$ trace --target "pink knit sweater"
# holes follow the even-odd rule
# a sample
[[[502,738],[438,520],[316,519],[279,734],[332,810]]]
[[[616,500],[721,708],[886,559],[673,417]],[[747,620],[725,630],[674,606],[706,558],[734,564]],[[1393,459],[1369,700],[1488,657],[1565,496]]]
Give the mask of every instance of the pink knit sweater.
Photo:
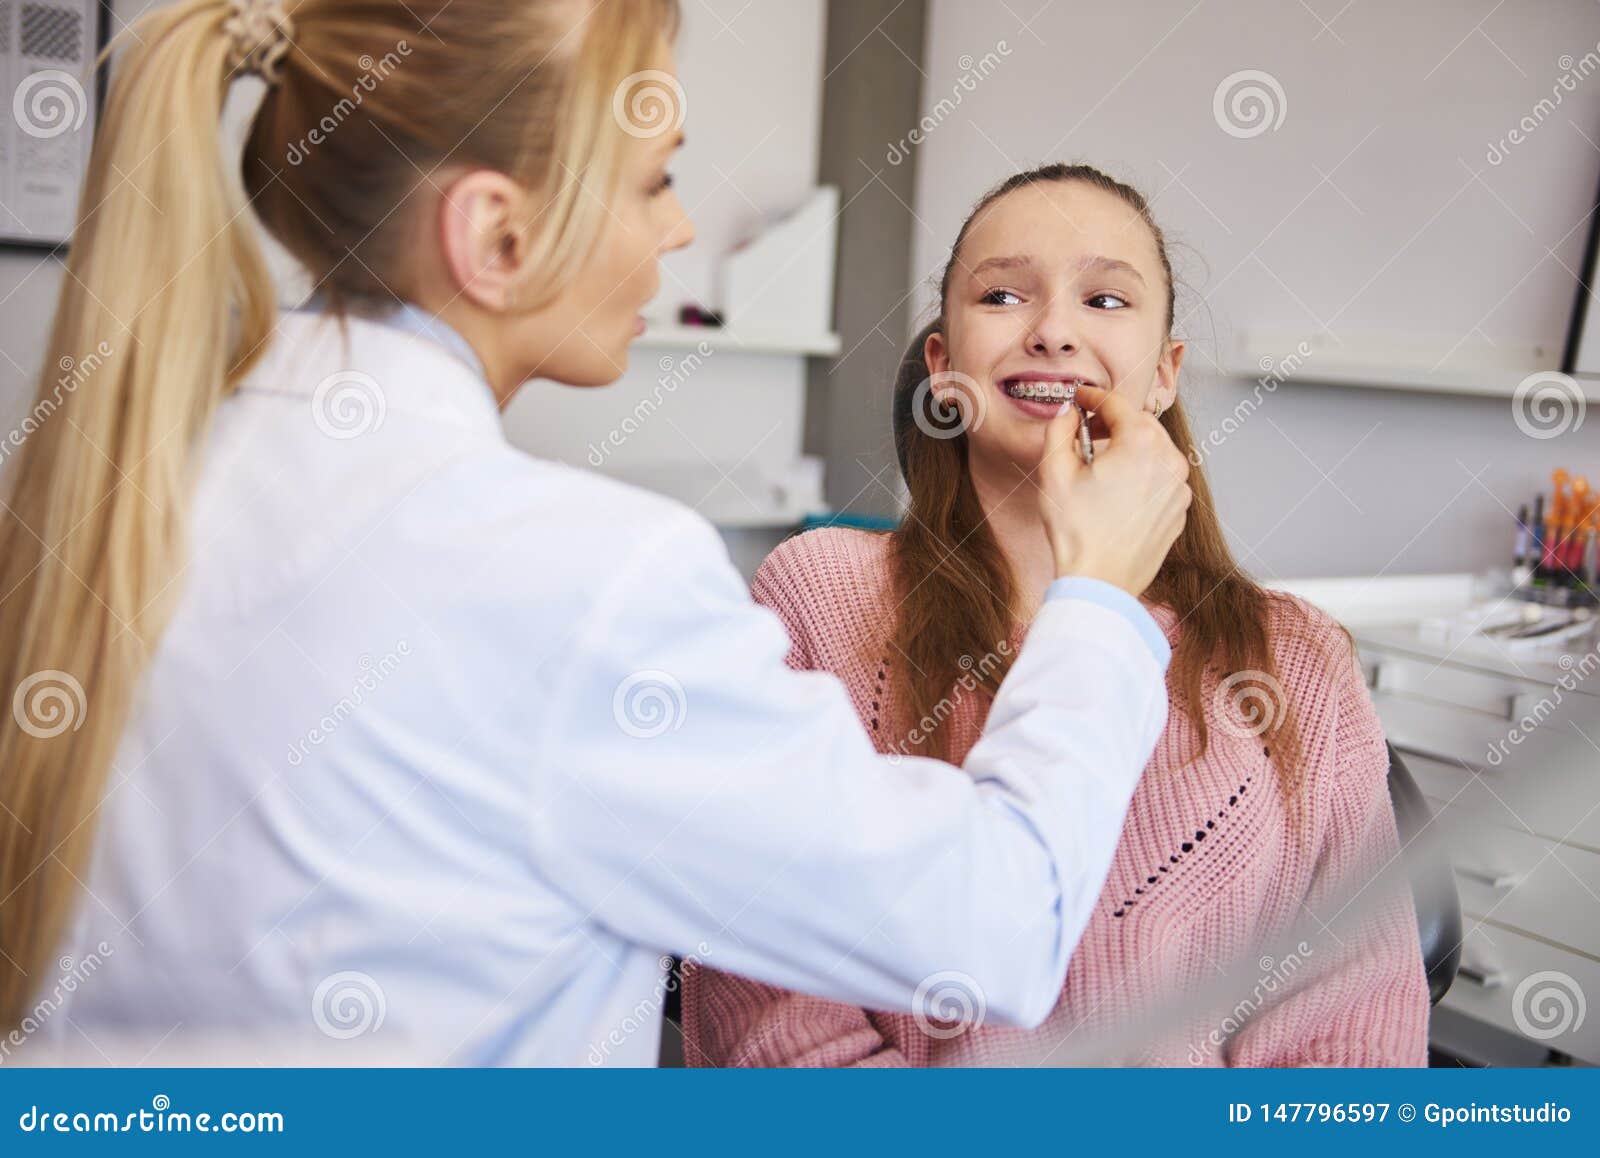
[[[687,1062],[700,1066],[1001,1065],[1034,1061],[1054,1042],[1081,1040],[1217,977],[1217,970],[1310,915],[1330,921],[1346,889],[1367,879],[1398,854],[1382,729],[1344,636],[1329,617],[1304,602],[1285,602],[1269,625],[1283,697],[1296,711],[1305,754],[1303,828],[1293,833],[1270,756],[1237,715],[1224,720],[1228,700],[1209,697],[1210,746],[1206,757],[1185,767],[1181,758],[1194,733],[1178,700],[1132,801],[1107,883],[1069,968],[1061,1000],[1038,1030],[959,1025],[828,1002],[690,964],[684,971],[683,1026]],[[1266,1007],[1234,1035],[1230,1011],[1198,1015],[1167,1040],[1149,1044],[1132,1059],[1141,1064],[1192,1066],[1425,1066],[1429,1000],[1414,912],[1408,896],[1385,903],[1354,938],[1317,937],[1301,961],[1266,961],[1243,985],[1245,1001]],[[887,535],[826,528],[790,539],[765,561],[754,582],[755,597],[778,614],[791,634],[790,666],[830,671],[843,680],[882,750],[918,751],[895,728],[889,678],[894,659],[887,641],[893,609]],[[954,759],[961,760],[982,730],[989,700],[957,686],[949,719]],[[1269,996],[1303,967],[1313,978],[1284,1001]],[[1179,628],[1172,610],[1152,606],[1152,614],[1174,645]]]

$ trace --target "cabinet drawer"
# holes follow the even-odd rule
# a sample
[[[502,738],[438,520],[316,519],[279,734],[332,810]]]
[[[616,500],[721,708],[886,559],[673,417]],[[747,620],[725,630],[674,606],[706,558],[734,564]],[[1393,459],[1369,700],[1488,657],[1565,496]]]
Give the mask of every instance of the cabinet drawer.
[[[1600,1012],[1587,1008],[1592,1001],[1600,1001],[1600,963],[1497,927],[1481,925],[1469,919],[1462,951],[1462,970],[1443,1002],[1444,1006],[1585,1061],[1600,1064]]]
[[[1446,808],[1452,815],[1518,830],[1529,830],[1544,838],[1600,849],[1600,754],[1580,738],[1577,744],[1547,744],[1518,753],[1515,761],[1495,767],[1464,767],[1459,763],[1411,749],[1403,733],[1389,736],[1436,812]]]
[[[1447,835],[1463,912],[1474,917],[1508,925],[1600,959],[1600,855],[1462,814],[1452,806],[1441,809],[1438,821]]]
[[[1510,675],[1502,675],[1385,653],[1371,653],[1363,656],[1363,664],[1375,692],[1426,700],[1442,705],[1478,712],[1502,720],[1510,720],[1517,712],[1517,706],[1529,694],[1539,695],[1550,689],[1542,684]]]
[[[1375,690],[1372,699],[1389,740],[1405,751],[1428,755],[1440,761],[1473,769],[1491,768],[1496,743],[1504,740],[1511,726],[1509,719],[1467,709],[1412,699]]]
[[[1437,665],[1379,654],[1362,656],[1371,680],[1372,697],[1392,742],[1481,769],[1516,763],[1524,764],[1546,749],[1582,745],[1591,764],[1600,762],[1600,700],[1588,685],[1600,683],[1600,676],[1581,682],[1576,671],[1562,674],[1562,685]]]

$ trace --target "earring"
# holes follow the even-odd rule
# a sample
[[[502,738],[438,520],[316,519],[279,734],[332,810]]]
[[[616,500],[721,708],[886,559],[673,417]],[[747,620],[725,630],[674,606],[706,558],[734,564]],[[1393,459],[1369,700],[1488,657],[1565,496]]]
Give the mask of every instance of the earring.
[[[1158,421],[1165,409],[1164,405],[1161,401],[1157,400],[1153,409],[1153,415]]]

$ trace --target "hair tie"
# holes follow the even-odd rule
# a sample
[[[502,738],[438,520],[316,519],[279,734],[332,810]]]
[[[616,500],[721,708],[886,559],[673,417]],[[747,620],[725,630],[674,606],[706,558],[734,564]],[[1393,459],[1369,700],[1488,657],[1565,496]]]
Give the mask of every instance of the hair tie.
[[[254,73],[273,86],[281,79],[283,60],[292,45],[293,23],[283,6],[282,0],[229,0],[230,16],[224,21],[223,29],[231,41],[228,62],[229,73]]]

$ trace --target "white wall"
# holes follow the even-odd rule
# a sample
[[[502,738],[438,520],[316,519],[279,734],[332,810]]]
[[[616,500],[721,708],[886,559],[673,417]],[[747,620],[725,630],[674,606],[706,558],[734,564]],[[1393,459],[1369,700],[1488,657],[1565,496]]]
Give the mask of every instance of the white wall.
[[[1566,333],[1600,165],[1600,72],[1577,83],[1497,165],[1487,153],[1554,91],[1565,70],[1600,44],[1600,9],[1588,0],[1546,0],[1497,6],[1493,0],[1416,0],[1309,5],[1268,0],[1146,0],[1140,4],[1012,6],[931,0],[924,109],[959,91],[959,105],[920,144],[913,278],[922,305],[969,203],[1007,173],[1047,160],[1089,160],[1144,189],[1171,239],[1180,279],[1180,334],[1191,341],[1185,397],[1199,431],[1213,427],[1250,393],[1249,383],[1220,377],[1211,366],[1242,330],[1328,331],[1354,352],[1404,342],[1426,360],[1480,349],[1555,365]],[[1476,568],[1508,561],[1512,511],[1560,465],[1600,476],[1600,421],[1545,442],[1519,434],[1509,402],[1326,387],[1292,380],[1273,393],[1210,460],[1221,514],[1246,565],[1266,576]],[[1212,109],[1218,83],[1245,68],[1271,73],[1284,92],[1282,125],[1247,139],[1222,131]],[[999,66],[967,92],[957,84],[966,66],[993,51]]]
[[[0,431],[10,431],[22,417],[30,401],[64,273],[61,264],[24,251],[0,251]]]
[[[743,0],[693,0],[685,5],[676,61],[687,96],[686,145],[674,170],[680,196],[697,224],[697,243],[664,262],[662,291],[652,310],[670,318],[682,301],[717,306],[716,271],[719,258],[758,230],[763,222],[799,205],[814,185],[819,144],[824,16],[823,0],[750,5]],[[635,348],[629,373],[612,388],[580,392],[544,383],[532,384],[506,413],[509,436],[532,452],[580,464],[653,393],[667,402],[604,457],[605,470],[646,478],[693,469],[685,497],[718,516],[763,504],[752,470],[783,474],[800,456],[804,386],[803,361],[719,352],[707,359],[686,359],[687,351]],[[30,253],[0,252],[0,416],[9,428],[27,407],[63,273],[59,264]],[[153,0],[119,0],[115,28],[150,6]],[[672,390],[662,393],[657,383],[666,371],[675,378]],[[748,458],[729,484],[721,476]]]

